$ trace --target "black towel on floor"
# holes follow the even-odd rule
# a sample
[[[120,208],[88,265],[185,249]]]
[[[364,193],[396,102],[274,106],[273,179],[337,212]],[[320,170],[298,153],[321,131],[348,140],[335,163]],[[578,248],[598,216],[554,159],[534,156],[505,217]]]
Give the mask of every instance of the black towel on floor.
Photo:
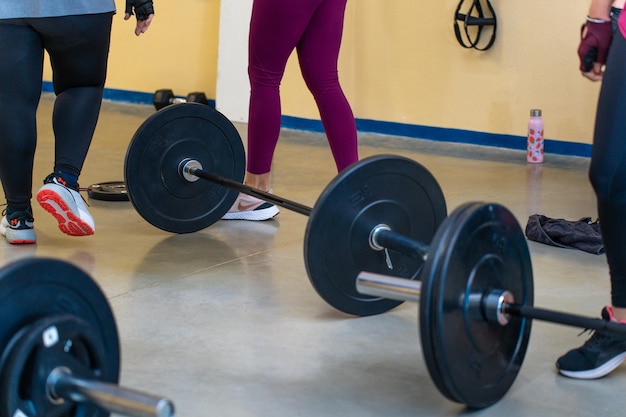
[[[546,244],[563,248],[572,248],[599,255],[604,253],[604,248],[601,235],[599,222],[590,220],[592,218],[582,218],[576,221],[572,221],[561,219],[553,219],[543,215],[535,214],[530,216],[525,231],[526,237],[530,240]]]

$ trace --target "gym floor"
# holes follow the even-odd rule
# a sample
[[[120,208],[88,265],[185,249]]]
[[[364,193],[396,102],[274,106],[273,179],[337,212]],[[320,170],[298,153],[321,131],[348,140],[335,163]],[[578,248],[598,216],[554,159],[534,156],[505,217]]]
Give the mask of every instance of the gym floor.
[[[578,416],[622,414],[626,366],[597,381],[577,381],[558,376],[554,364],[557,357],[587,340],[581,329],[534,321],[527,355],[515,383],[499,403],[474,413],[442,396],[430,378],[422,354],[419,337],[417,304],[407,303],[379,316],[356,318],[338,312],[321,299],[308,281],[303,258],[303,241],[307,217],[284,209],[275,219],[265,222],[221,221],[200,232],[178,235],[161,231],[142,220],[130,203],[88,200],[96,225],[96,235],[82,238],[66,237],[57,228],[56,221],[36,204],[34,208],[37,245],[10,246],[2,239],[2,264],[31,256],[60,258],[79,266],[98,282],[108,298],[117,320],[122,350],[122,385],[169,397],[175,404],[179,417],[316,416],[451,416],[469,413],[478,416]],[[587,177],[588,159],[547,154],[543,165],[526,165],[524,152],[365,134],[360,137],[360,157],[378,154],[398,154],[418,161],[431,171],[444,191],[449,212],[467,201],[498,202],[510,209],[524,228],[531,213],[572,220],[596,216],[595,200]],[[609,300],[608,272],[604,256],[528,242],[533,262],[536,306],[597,317]],[[324,135],[284,130],[275,156],[273,186],[276,194],[312,207],[323,189],[336,173]],[[153,111],[152,107],[105,102],[95,138],[81,177],[81,187],[100,182],[123,180],[124,157],[131,135]],[[39,139],[34,176],[34,192],[52,168],[54,146],[51,126],[52,96],[43,95],[39,117]],[[235,124],[245,140],[245,125]]]

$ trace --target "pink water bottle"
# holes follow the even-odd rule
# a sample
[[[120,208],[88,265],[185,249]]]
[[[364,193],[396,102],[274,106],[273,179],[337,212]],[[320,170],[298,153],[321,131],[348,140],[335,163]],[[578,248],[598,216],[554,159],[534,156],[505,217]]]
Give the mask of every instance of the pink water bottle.
[[[533,109],[530,113],[530,118],[528,126],[527,147],[527,163],[542,163],[544,154],[544,124],[542,118],[542,113],[540,109]]]

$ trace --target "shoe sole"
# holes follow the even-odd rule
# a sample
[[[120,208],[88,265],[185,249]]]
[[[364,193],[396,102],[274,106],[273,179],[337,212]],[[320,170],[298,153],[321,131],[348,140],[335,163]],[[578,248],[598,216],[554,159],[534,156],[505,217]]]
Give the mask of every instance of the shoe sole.
[[[53,191],[49,190],[42,190],[37,195],[37,200],[42,208],[54,216],[58,222],[58,226],[62,233],[72,236],[88,236],[94,234],[94,230],[89,224],[85,222],[70,209],[60,195]]]
[[[11,240],[10,240],[7,238],[8,243],[11,244],[35,244],[36,242],[36,240],[23,239]]]
[[[559,372],[563,375],[570,378],[579,379],[583,379],[587,380],[596,379],[606,376],[622,364],[626,359],[626,351],[603,364],[595,369],[583,371],[568,371],[559,369]]]
[[[32,244],[36,243],[36,238],[13,238],[9,236],[7,236],[7,233],[11,234],[8,229],[4,225],[0,225],[0,234],[5,237],[8,243],[11,244]],[[19,234],[19,230],[15,232]]]
[[[273,206],[262,210],[243,211],[230,213],[225,214],[222,218],[224,220],[238,220],[259,221],[263,221],[271,219],[280,213],[280,211],[277,207]]]

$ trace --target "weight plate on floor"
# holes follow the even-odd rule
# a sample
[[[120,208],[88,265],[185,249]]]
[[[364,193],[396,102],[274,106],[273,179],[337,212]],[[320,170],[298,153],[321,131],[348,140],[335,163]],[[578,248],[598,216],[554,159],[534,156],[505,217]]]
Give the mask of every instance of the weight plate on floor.
[[[487,407],[501,399],[512,385],[521,367],[529,343],[531,320],[512,316],[507,326],[485,320],[481,306],[484,294],[493,289],[507,290],[513,294],[516,304],[533,305],[533,284],[532,267],[528,248],[523,232],[513,214],[500,204],[468,203],[458,208],[442,223],[433,240],[430,252],[423,271],[420,305],[420,329],[423,355],[432,379],[442,394],[451,400],[475,408]]]
[[[6,369],[6,362],[13,344],[38,321],[62,315],[69,315],[84,323],[103,343],[105,353],[99,379],[106,382],[115,383],[119,380],[120,364],[119,339],[115,320],[107,300],[98,285],[84,272],[71,264],[58,260],[43,258],[28,258],[8,264],[0,269],[0,300],[2,323],[0,327],[0,370]],[[3,390],[0,394],[0,415],[16,415],[5,411],[9,408],[7,393]],[[18,392],[26,398],[30,395]],[[30,416],[36,414],[26,413]]]
[[[75,416],[106,417],[110,414],[103,409],[87,403],[51,397],[48,385],[48,378],[52,371],[61,369],[77,378],[94,381],[102,381],[102,375],[107,375],[107,368],[119,369],[119,363],[110,363],[120,357],[114,352],[110,353],[106,351],[103,335],[85,321],[73,315],[58,315],[44,317],[31,324],[24,327],[15,335],[4,350],[0,364],[0,408],[2,415],[13,416]]]
[[[106,201],[127,201],[129,200],[124,181],[111,181],[109,182],[103,182],[90,185],[87,190],[89,198]]]
[[[356,278],[361,271],[377,273],[418,280],[423,263],[422,259],[392,251],[375,251],[370,245],[370,234],[377,225],[385,224],[393,231],[428,245],[447,213],[445,199],[438,183],[429,171],[417,162],[398,156],[379,155],[363,159],[342,171],[323,191],[311,212],[306,229],[304,251],[305,263],[310,281],[320,296],[332,306],[346,313],[361,316],[379,314],[400,305],[400,301],[360,294],[356,289]]]
[[[192,182],[185,179],[180,170],[181,162],[187,159],[198,160],[204,171],[239,182],[243,181],[245,170],[245,153],[241,139],[235,127],[225,116],[208,106],[195,103],[183,103],[178,105],[165,107],[151,116],[139,127],[128,148],[125,160],[125,183],[130,200],[137,211],[146,221],[163,230],[176,233],[190,233],[206,228],[221,219],[237,198],[238,192],[204,179]]]

